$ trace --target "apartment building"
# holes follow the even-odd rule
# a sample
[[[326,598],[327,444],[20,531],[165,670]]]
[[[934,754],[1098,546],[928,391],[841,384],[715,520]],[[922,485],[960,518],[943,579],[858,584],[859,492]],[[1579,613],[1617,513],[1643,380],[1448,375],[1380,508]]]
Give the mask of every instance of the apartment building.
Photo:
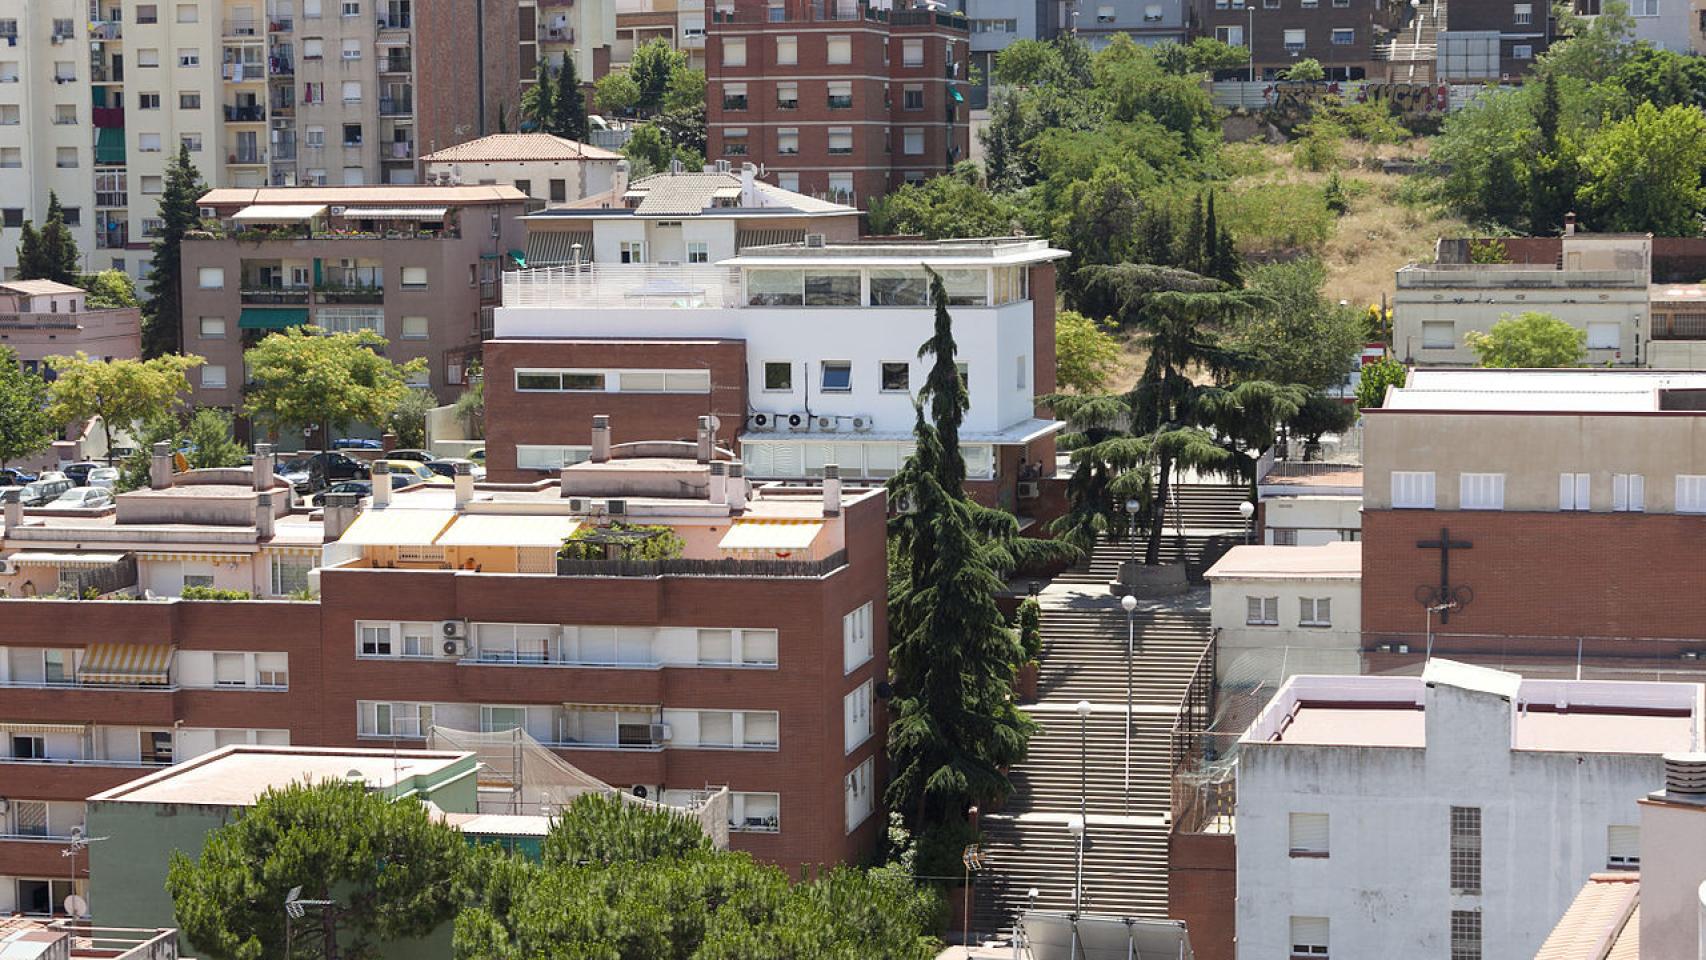
[[[426,358],[429,369],[415,382],[448,403],[461,391],[468,362],[479,354],[483,310],[497,304],[501,263],[521,246],[526,196],[510,185],[485,186],[391,186],[213,190],[199,200],[205,213],[219,228],[192,236],[183,245],[184,349],[208,360],[191,374],[193,403],[233,408],[240,406],[244,350],[272,330],[309,323],[334,333],[370,330],[388,338],[387,356],[397,361]]]
[[[676,0],[615,0],[615,41],[611,48],[610,65],[616,68],[626,67],[631,61],[634,50],[653,40],[661,39],[672,48],[686,54],[691,69],[705,70],[706,23],[707,5]]]
[[[16,236],[26,220],[40,227],[45,222],[51,195],[57,195],[65,211],[66,221],[91,268],[109,265],[94,256],[95,238],[94,154],[90,64],[87,52],[91,36],[87,5],[81,0],[0,0],[0,229],[10,239],[0,244],[0,280],[16,277]]]
[[[555,474],[564,464],[585,460],[594,450],[586,426],[593,414],[612,413],[619,440],[693,436],[699,416],[716,417],[718,442],[738,451],[748,477],[813,480],[835,463],[846,477],[880,481],[892,475],[911,452],[915,399],[928,371],[917,350],[934,331],[926,266],[942,274],[971,403],[959,435],[974,496],[1024,513],[1038,505],[1036,478],[1054,472],[1054,434],[1062,426],[1035,402],[1054,388],[1054,261],[1067,255],[1038,240],[819,243],[748,246],[713,264],[595,263],[504,273],[503,305],[495,312],[494,337],[486,343],[487,462],[491,478],[520,481]]]
[[[966,18],[958,15],[849,0],[830,4],[790,0],[743,0],[730,6],[718,6],[708,27],[707,76],[708,159],[760,164],[785,189],[862,207],[904,183],[924,181],[968,157],[969,117],[964,95],[969,46]]]
[[[1546,50],[1553,38],[1555,29],[1549,3],[1533,2],[1497,3],[1452,3],[1447,6],[1445,25],[1438,35],[1436,78],[1442,82],[1469,83],[1490,81],[1521,82],[1537,56]],[[1630,7],[1650,3],[1654,0],[1636,0]],[[1591,7],[1597,7],[1598,0],[1591,0]]]
[[[1363,631],[1368,670],[1412,669],[1430,640],[1435,654],[1522,667],[1528,674],[1596,676],[1635,679],[1682,675],[1698,679],[1706,585],[1696,560],[1706,503],[1706,471],[1697,444],[1706,374],[1642,370],[1418,370],[1377,409],[1365,410]]]
[[[1533,957],[1585,878],[1596,871],[1632,869],[1640,858],[1641,794],[1665,784],[1665,753],[1699,751],[1702,696],[1699,684],[1535,679],[1435,658],[1420,677],[1293,677],[1237,743],[1236,956],[1449,956],[1462,958]]]
[[[607,74],[615,64],[616,50],[620,44],[617,34],[618,3],[613,0],[521,0],[519,33],[520,43],[519,64],[524,85],[534,79],[538,61],[543,59],[559,70],[567,59],[573,59],[577,77],[588,93],[593,82]],[[690,10],[683,3],[678,22],[682,28],[680,47],[699,50],[698,69],[703,69],[704,12],[702,8]],[[685,33],[687,26],[697,23],[696,47]]]
[[[1298,59],[1311,58],[1321,62],[1328,80],[1361,80],[1384,69],[1376,63],[1376,47],[1386,36],[1391,12],[1398,8],[1378,0],[1192,0],[1193,33],[1251,50],[1257,77],[1266,80],[1279,79]],[[1165,22],[1165,7],[1150,2],[1141,4],[1146,16],[1155,15]]]
[[[506,133],[487,136],[428,154],[422,158],[428,184],[510,184],[540,206],[574,201],[609,190],[620,168],[627,169],[623,154],[545,133]]]

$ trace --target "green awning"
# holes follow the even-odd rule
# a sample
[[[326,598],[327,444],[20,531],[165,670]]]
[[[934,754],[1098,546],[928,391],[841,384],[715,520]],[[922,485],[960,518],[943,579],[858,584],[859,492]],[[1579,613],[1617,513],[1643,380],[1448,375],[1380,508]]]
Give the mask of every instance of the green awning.
[[[511,248],[508,252],[508,257],[521,268],[527,268],[527,262],[524,250]]]
[[[122,164],[126,163],[125,130],[121,127],[98,128],[95,146],[95,163],[100,164]]]
[[[953,98],[956,102],[964,103],[964,97],[957,88],[949,88]]]
[[[250,307],[242,309],[239,321],[239,329],[270,330],[279,330],[306,324],[309,318],[309,310],[305,307]]]

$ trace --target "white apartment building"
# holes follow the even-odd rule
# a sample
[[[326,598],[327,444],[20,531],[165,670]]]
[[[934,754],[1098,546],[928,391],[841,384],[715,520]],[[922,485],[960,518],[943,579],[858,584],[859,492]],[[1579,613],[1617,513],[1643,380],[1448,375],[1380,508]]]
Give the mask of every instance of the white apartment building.
[[[1664,753],[1700,750],[1701,688],[1698,684],[1525,679],[1515,674],[1434,659],[1420,677],[1294,677],[1281,689],[1237,745],[1237,951],[1241,960],[1287,956],[1507,958],[1533,956],[1590,873],[1629,867],[1642,816],[1636,798],[1664,784]]]
[[[24,221],[33,221],[38,228],[45,222],[51,193],[58,195],[67,220],[89,267],[108,265],[94,256],[94,161],[88,48],[91,32],[84,0],[0,0],[0,235],[0,279],[15,277],[17,235]]]
[[[1242,687],[1279,683],[1296,674],[1358,675],[1360,671],[1361,543],[1333,542],[1311,546],[1287,547],[1255,545],[1233,547],[1204,574],[1211,587],[1211,623],[1217,634],[1216,678],[1222,683]]]
[[[545,133],[505,133],[491,135],[433,152],[422,157],[427,182],[437,184],[512,185],[540,205],[580,200],[590,195],[608,193],[620,171],[626,171],[628,162],[620,153]]]
[[[532,78],[539,60],[544,59],[555,69],[561,69],[566,58],[573,57],[577,78],[583,84],[590,84],[610,71],[613,58],[613,45],[616,41],[617,7],[615,0],[520,0],[521,28],[521,71],[524,81]],[[703,38],[703,12],[700,12],[698,42],[702,60]]]

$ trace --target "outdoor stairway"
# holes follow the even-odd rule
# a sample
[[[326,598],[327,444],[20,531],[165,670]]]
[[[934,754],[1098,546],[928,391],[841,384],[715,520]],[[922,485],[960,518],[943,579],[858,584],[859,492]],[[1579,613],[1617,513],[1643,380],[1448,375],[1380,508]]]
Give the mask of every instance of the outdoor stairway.
[[[1238,504],[1249,499],[1249,489],[1241,484],[1190,484],[1175,486],[1176,497],[1170,497],[1159,555],[1161,563],[1185,562],[1191,579],[1200,580],[1202,573],[1232,546],[1242,542],[1248,534],[1249,526],[1238,511]],[[1133,544],[1123,537],[1100,539],[1090,556],[1060,575],[1055,582],[1103,586],[1118,578],[1119,564],[1132,556]],[[1135,553],[1141,561],[1145,553],[1146,541],[1140,531]],[[1177,532],[1182,524],[1183,536]]]
[[[984,939],[1006,933],[1034,887],[1037,909],[1071,910],[1077,857],[1067,821],[1080,812],[1082,782],[1092,844],[1084,858],[1084,911],[1110,915],[1164,917],[1167,911],[1167,821],[1171,790],[1171,730],[1178,706],[1206,648],[1210,629],[1201,593],[1148,604],[1134,615],[1138,645],[1133,667],[1133,727],[1129,815],[1124,784],[1124,729],[1127,626],[1125,614],[1105,594],[1052,587],[1042,594],[1044,649],[1039,680],[1039,703],[1026,709],[1038,724],[1026,761],[1012,771],[1016,792],[1004,809],[981,818],[986,861],[976,880],[973,932]],[[1082,724],[1073,708],[1081,698],[1092,702],[1093,712]]]

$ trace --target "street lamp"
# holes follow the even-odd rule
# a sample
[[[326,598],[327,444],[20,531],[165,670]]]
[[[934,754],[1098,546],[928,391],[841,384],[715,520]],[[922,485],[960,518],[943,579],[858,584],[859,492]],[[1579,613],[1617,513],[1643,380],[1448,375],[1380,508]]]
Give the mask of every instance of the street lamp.
[[[1126,696],[1124,776],[1123,780],[1124,808],[1125,815],[1130,816],[1130,784],[1134,694],[1133,677],[1133,667],[1135,652],[1135,638],[1134,615],[1138,602],[1135,596],[1128,594],[1121,599],[1120,604],[1126,615],[1128,623],[1128,635],[1126,673]]]
[[[1246,524],[1246,544],[1253,543],[1253,516],[1256,510],[1255,502],[1247,500],[1239,503],[1238,511]]]
[[[1254,16],[1256,0],[1245,0],[1248,8],[1248,31],[1246,35],[1246,43],[1249,56],[1249,76],[1251,84],[1255,82]]]
[[[1137,576],[1136,570],[1137,560],[1137,534],[1136,525],[1138,512],[1141,508],[1141,502],[1135,497],[1125,500],[1125,507],[1128,517],[1128,537],[1130,549],[1131,568],[1129,572],[1134,586]]]
[[[1087,843],[1087,825],[1083,815],[1068,820],[1068,832],[1074,837],[1076,852],[1075,883],[1072,919],[1073,927],[1070,960],[1077,960],[1079,940],[1078,921],[1082,911],[1083,887],[1083,858]]]

